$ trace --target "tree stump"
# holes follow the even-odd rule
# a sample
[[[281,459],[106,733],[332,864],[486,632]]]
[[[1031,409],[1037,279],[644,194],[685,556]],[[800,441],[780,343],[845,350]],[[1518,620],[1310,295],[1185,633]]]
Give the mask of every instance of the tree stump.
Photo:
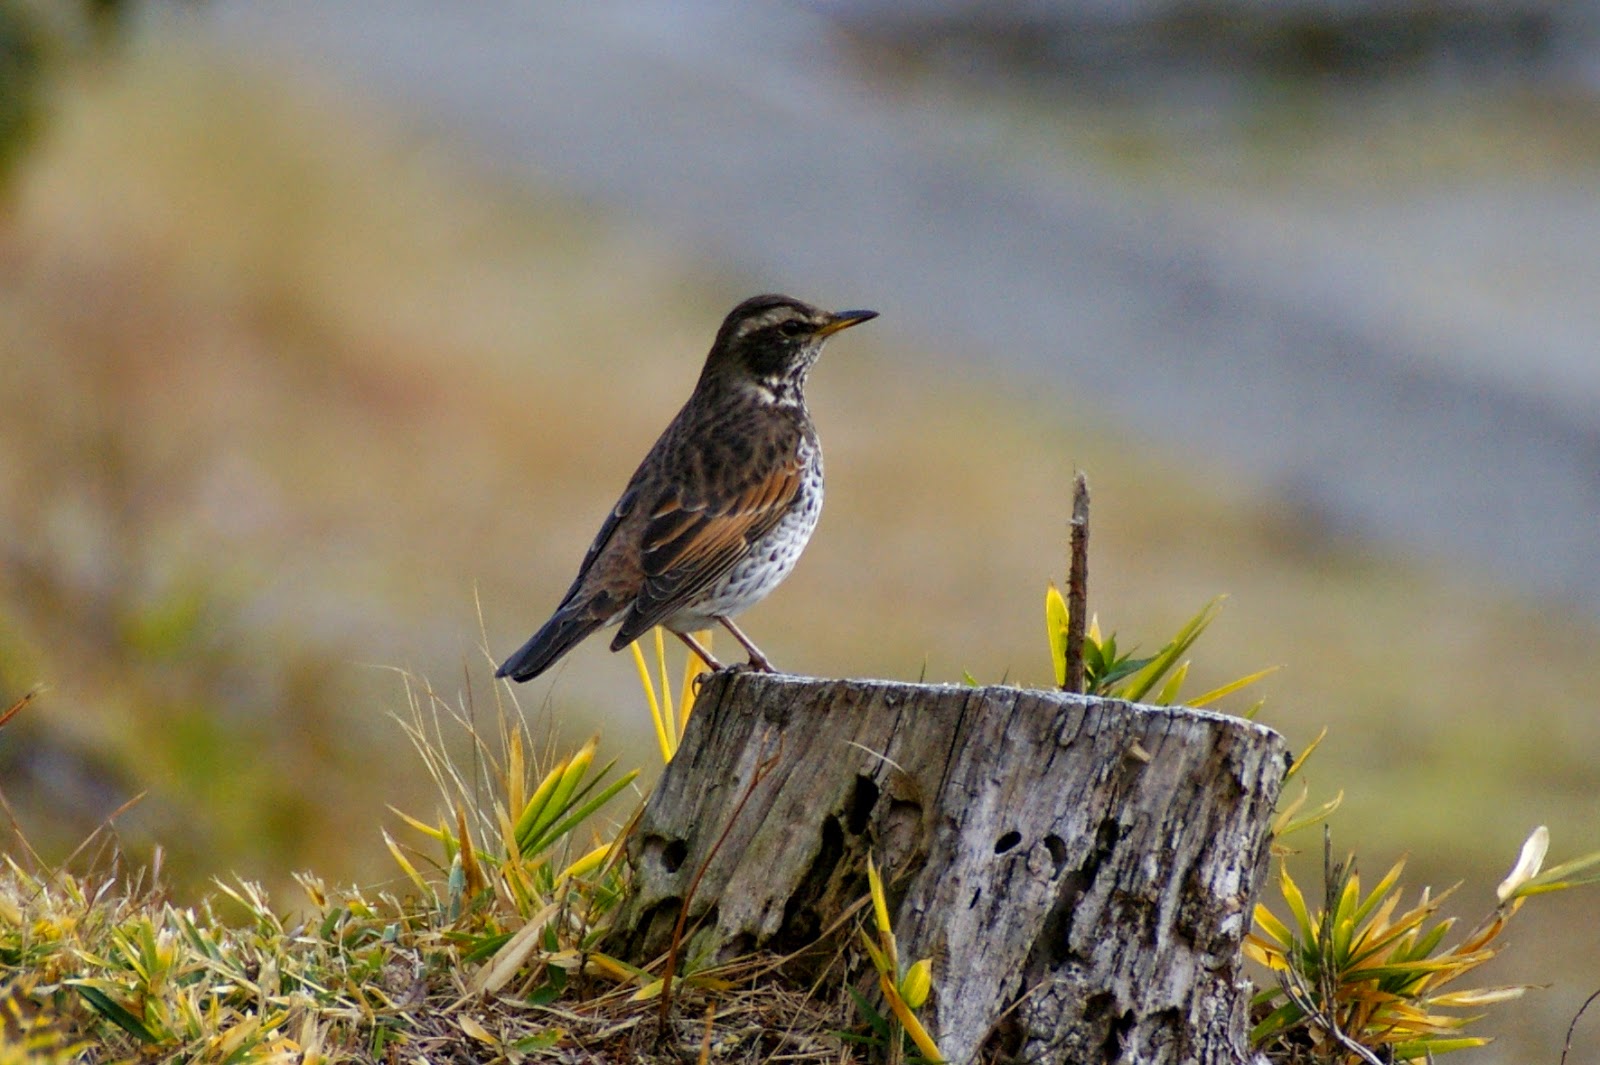
[[[628,848],[637,873],[609,949],[640,962],[664,951],[692,878],[705,867],[691,899],[689,955],[721,960],[764,949],[787,954],[811,943],[868,892],[864,864],[869,851],[883,870],[903,961],[933,957],[934,992],[921,1016],[949,1061],[1113,1062],[1231,1064],[1253,1061],[1246,1038],[1248,986],[1240,975],[1240,946],[1268,855],[1268,825],[1289,758],[1283,739],[1265,727],[1219,714],[1004,687],[973,688],[720,672],[706,679],[681,748],[654,790]],[[750,779],[768,759],[768,771],[752,789]]]

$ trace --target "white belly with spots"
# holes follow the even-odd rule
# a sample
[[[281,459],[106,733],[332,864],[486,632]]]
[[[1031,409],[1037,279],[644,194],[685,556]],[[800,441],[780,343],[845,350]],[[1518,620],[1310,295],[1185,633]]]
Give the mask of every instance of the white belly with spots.
[[[823,482],[821,456],[819,452],[804,474],[792,508],[765,537],[752,545],[749,551],[719,582],[707,589],[691,609],[682,611],[665,620],[664,625],[673,631],[690,632],[711,627],[716,617],[732,617],[761,601],[787,577],[794,567],[817,525],[823,501]]]

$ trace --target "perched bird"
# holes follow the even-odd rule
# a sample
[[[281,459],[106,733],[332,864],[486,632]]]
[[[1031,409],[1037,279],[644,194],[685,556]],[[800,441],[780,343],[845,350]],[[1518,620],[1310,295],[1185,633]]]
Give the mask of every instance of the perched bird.
[[[819,441],[804,400],[805,381],[828,336],[877,316],[868,310],[827,312],[784,295],[760,295],[742,302],[729,313],[718,332],[692,395],[645,457],[591,544],[574,582],[548,621],[495,672],[522,682],[537,676],[598,627],[621,624],[610,650],[619,651],[658,623],[676,634],[713,669],[723,668],[690,634],[720,622],[749,653],[751,668],[773,672],[770,662],[730,619],[767,596],[791,571],[815,527],[823,501],[823,466]]]

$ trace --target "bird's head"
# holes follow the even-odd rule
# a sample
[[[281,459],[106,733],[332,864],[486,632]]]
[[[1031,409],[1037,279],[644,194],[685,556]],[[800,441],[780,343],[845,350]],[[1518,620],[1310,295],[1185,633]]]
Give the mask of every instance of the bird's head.
[[[878,316],[870,310],[826,311],[784,295],[762,295],[745,300],[731,311],[720,328],[706,363],[706,374],[753,384],[780,401],[796,400],[809,370],[827,338],[840,331]]]

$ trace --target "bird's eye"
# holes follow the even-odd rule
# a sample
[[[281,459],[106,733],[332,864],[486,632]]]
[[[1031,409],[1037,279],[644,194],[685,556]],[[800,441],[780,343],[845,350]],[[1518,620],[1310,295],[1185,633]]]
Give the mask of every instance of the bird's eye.
[[[779,325],[778,329],[781,334],[787,337],[796,337],[802,334],[805,330],[805,323],[797,319],[791,319],[785,321]]]

